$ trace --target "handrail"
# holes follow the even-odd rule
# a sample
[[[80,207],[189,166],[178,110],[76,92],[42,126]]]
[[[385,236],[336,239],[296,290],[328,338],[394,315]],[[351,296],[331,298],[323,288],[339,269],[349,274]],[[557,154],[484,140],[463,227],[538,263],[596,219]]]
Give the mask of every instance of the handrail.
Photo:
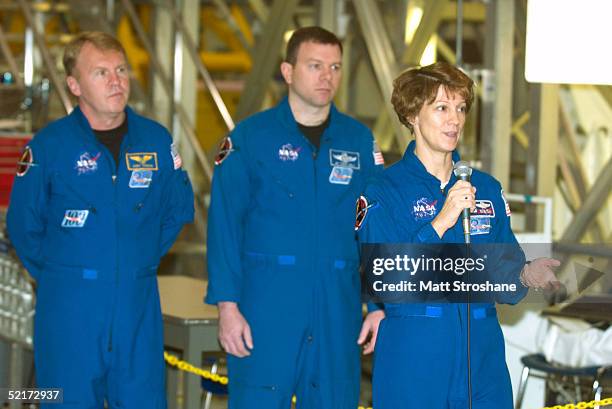
[[[213,0],[213,2],[222,15],[227,21],[229,27],[232,30],[247,53],[252,56],[253,49],[244,35],[226,3],[225,0]]]
[[[0,47],[7,61],[10,68],[13,71],[15,78],[16,85],[23,86],[23,80],[19,74],[20,71],[18,67],[15,59],[8,44],[3,28],[0,23]]]
[[[231,131],[235,126],[234,122],[209,72],[204,65],[199,55],[194,41],[192,35],[186,30],[181,18],[169,0],[165,0],[164,3],[171,13],[175,23],[182,36],[186,48],[195,65],[198,72],[204,81],[228,129]]]
[[[180,121],[187,136],[187,138],[208,180],[212,180],[212,169],[207,159],[206,155],[197,138],[194,127],[191,123],[186,111],[180,101],[175,101],[168,77],[164,71],[156,55],[153,47],[139,19],[131,0],[121,0],[125,10],[132,23],[137,34],[144,47],[148,52],[153,69],[160,78],[160,82],[164,91],[169,99],[174,101],[175,105],[176,110]]]

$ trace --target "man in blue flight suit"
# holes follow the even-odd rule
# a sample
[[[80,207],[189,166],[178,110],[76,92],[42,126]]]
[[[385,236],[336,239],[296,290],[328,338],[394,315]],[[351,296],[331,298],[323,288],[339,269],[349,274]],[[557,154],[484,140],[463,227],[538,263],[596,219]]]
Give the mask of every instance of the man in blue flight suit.
[[[274,108],[253,116],[240,123],[221,146],[216,160],[208,225],[208,264],[209,284],[206,302],[218,305],[220,317],[219,340],[229,355],[229,408],[289,409],[295,393],[298,409],[355,408],[358,402],[360,375],[359,352],[357,341],[361,320],[360,285],[358,271],[358,249],[353,226],[354,203],[367,179],[382,168],[382,157],[366,127],[338,111],[331,102],[340,81],[342,48],[336,36],[322,28],[309,27],[296,30],[288,43],[286,59],[281,66],[282,75],[288,85],[288,97]]]
[[[124,49],[116,39],[106,33],[88,32],[79,35],[67,45],[64,56],[68,87],[80,104],[71,114],[52,123],[40,131],[27,146],[21,159],[11,198],[7,221],[10,238],[25,267],[37,282],[37,298],[34,333],[34,353],[38,388],[63,388],[63,404],[47,407],[86,408],[102,409],[106,400],[108,408],[166,408],[162,324],[156,274],[160,259],[168,250],[184,225],[193,219],[193,192],[169,133],[159,124],[137,114],[126,106],[129,94],[128,68]]]
[[[517,291],[498,294],[497,302],[516,303],[527,293],[527,286],[539,288],[546,287],[556,279],[550,267],[559,264],[556,260],[541,258],[527,265],[510,227],[510,211],[499,182],[486,173],[474,170],[470,182],[459,180],[452,172],[453,166],[459,159],[456,149],[473,97],[473,81],[452,65],[441,63],[406,71],[395,80],[392,101],[399,118],[415,135],[401,161],[385,170],[377,181],[369,185],[358,201],[356,228],[361,243],[464,243],[464,230],[459,219],[463,209],[471,209],[471,243],[506,243],[506,246],[488,247],[497,260],[502,260],[491,273],[493,279],[516,285]],[[455,304],[385,303],[382,309],[371,313],[384,315],[377,333],[373,381],[374,404],[377,409],[408,409],[417,408],[440,409],[512,409],[512,391],[505,360],[503,336],[497,319],[494,303]]]

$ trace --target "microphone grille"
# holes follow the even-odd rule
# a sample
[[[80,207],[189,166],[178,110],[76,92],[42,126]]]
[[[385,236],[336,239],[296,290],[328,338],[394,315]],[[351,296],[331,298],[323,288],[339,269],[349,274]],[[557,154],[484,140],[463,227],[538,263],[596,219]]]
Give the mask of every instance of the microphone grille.
[[[460,178],[463,176],[471,176],[472,172],[472,169],[467,161],[459,161],[454,164],[454,169],[453,171],[456,177]]]

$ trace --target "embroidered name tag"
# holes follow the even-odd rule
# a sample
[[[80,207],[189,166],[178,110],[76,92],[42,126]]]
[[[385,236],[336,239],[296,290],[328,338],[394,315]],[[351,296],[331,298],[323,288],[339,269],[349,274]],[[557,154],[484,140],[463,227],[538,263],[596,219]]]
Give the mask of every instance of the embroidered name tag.
[[[67,228],[81,228],[84,226],[88,216],[90,210],[66,210],[64,217],[62,221],[61,226]]]
[[[158,169],[157,152],[149,152],[145,153],[126,153],[126,161],[128,170],[134,171],[135,170],[149,170],[153,171]]]

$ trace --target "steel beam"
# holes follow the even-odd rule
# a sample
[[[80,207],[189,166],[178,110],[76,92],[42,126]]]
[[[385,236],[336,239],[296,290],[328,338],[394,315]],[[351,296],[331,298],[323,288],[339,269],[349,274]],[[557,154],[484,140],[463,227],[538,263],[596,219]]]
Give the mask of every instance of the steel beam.
[[[268,84],[277,69],[278,58],[283,42],[283,37],[298,4],[299,0],[275,0],[268,14],[267,22],[261,36],[256,43],[253,52],[254,56],[253,67],[246,80],[245,85],[245,91],[241,96],[237,109],[236,117],[238,120],[243,119],[259,110],[263,101]]]
[[[268,21],[267,20],[267,19],[269,12],[268,8],[264,1],[265,0],[248,0],[248,3],[250,7],[253,11],[258,19],[262,22]]]
[[[156,55],[164,72],[171,72],[172,68],[172,58],[170,58],[174,50],[173,35],[167,33],[175,33],[175,28],[172,21],[172,17],[165,8],[155,3],[154,16],[154,33],[155,49]],[[173,103],[173,99],[167,97],[162,80],[154,69],[149,69],[152,80],[152,104],[155,108],[152,112],[156,120],[163,124],[168,129],[172,129]]]
[[[604,257],[612,260],[612,249],[609,245],[603,244],[589,244],[567,243],[555,242],[552,247],[553,251],[572,255],[573,254],[580,254],[587,255],[595,257]]]
[[[1,49],[5,59],[7,62],[11,71],[13,72],[15,83],[20,86],[23,86],[23,80],[20,75],[20,71],[18,67],[17,63],[11,50],[9,46],[3,29],[0,22],[0,49]]]
[[[462,13],[464,22],[482,22],[486,21],[486,5],[481,2],[475,2],[471,1],[463,3],[463,9]],[[444,20],[449,20],[451,21],[456,19],[457,11],[457,3],[453,2],[447,4],[443,11],[441,18]]]
[[[602,209],[602,205],[606,203],[611,192],[610,187],[612,184],[612,157],[600,172],[595,182],[589,191],[582,205],[575,214],[559,241],[565,243],[577,243],[582,237],[588,227],[595,219],[598,212]]]
[[[601,94],[607,102],[610,107],[612,107],[612,86],[605,86],[601,85],[596,87],[597,89]]]
[[[240,28],[237,22],[226,3],[225,0],[213,0],[213,2],[221,14],[223,19],[225,19],[229,27],[237,38],[244,49],[249,55],[252,55],[252,49],[251,45]]]
[[[28,25],[32,31],[37,45],[40,51],[49,76],[54,87],[59,96],[62,103],[67,113],[71,112],[73,108],[72,103],[67,93],[66,88],[55,67],[55,63],[48,48],[47,48],[44,36],[41,33],[36,25],[29,3],[25,0],[18,0],[20,6]]]
[[[130,19],[141,42],[149,55],[151,65],[159,77],[164,91],[169,99],[173,99],[173,92],[170,80],[166,72],[162,67],[156,55],[152,44],[141,23],[134,7],[130,0],[121,0],[122,4]],[[192,120],[186,110],[181,101],[176,101],[175,106],[176,112],[186,134],[189,143],[193,151],[195,156],[208,180],[212,180],[212,169],[204,151],[199,142],[196,135]]]
[[[401,66],[414,66],[418,65],[421,57],[432,35],[434,36],[445,9],[450,4],[449,0],[429,0],[423,4],[423,14],[419,26],[410,43],[404,50],[401,60],[401,64],[396,68],[401,70]],[[374,128],[378,130],[393,129],[397,136],[397,119],[394,111],[390,117],[387,106],[381,110],[377,118]],[[380,139],[381,147],[384,146],[382,150],[388,150],[392,147],[390,141],[382,135],[377,135]],[[406,144],[405,139],[410,137],[402,137],[398,139],[400,151],[403,152]],[[392,78],[387,82],[391,85],[394,78]],[[369,7],[375,7],[375,4],[370,4]],[[406,132],[402,127],[402,134]]]
[[[368,0],[354,0],[353,2],[362,33],[368,52],[384,101],[384,108],[391,121],[396,139],[401,151],[403,151],[407,145],[410,139],[407,129],[403,127],[399,121],[390,101],[393,88],[393,81],[399,72],[399,68],[397,62],[396,57],[387,34],[381,14],[375,2]]]
[[[484,170],[489,172],[497,178],[504,187],[509,188],[510,171],[512,114],[512,93],[514,34],[514,3],[507,1],[489,2],[487,8],[486,38],[485,57],[485,66],[493,72],[492,77],[487,79],[483,87],[481,126],[482,133],[481,144],[481,158]]]
[[[444,11],[450,4],[450,0],[427,0],[423,6],[423,14],[417,30],[414,35],[413,39],[405,50],[401,60],[404,65],[411,66],[418,65],[422,55],[431,37],[437,30],[439,24],[442,19]]]
[[[220,93],[209,72],[203,63],[197,50],[196,42],[195,42],[193,34],[187,30],[180,16],[179,16],[169,0],[165,0],[165,3],[179,31],[182,35],[182,41],[184,42],[185,48],[197,70],[197,71],[202,78],[213,99],[214,102],[225,124],[230,132],[234,127],[234,122],[225,103],[222,98]]]
[[[318,0],[317,5],[317,24],[322,27],[334,33],[338,33],[338,13],[337,0]]]

